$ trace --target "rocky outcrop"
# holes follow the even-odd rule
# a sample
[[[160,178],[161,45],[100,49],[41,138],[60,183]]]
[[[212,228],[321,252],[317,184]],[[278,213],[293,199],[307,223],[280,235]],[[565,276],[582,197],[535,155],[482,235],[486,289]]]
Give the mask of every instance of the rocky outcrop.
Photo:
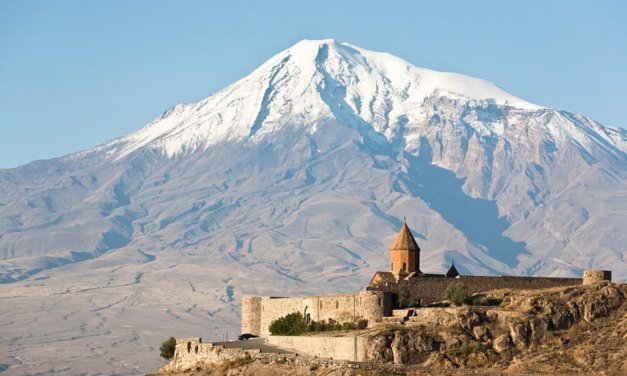
[[[162,367],[160,371],[164,373],[171,372],[181,372],[190,370],[206,368],[223,364],[229,362],[234,362],[246,359],[252,359],[253,356],[258,355],[259,351],[249,351],[237,348],[224,348],[224,346],[216,346],[210,343],[202,343],[201,338],[185,338],[177,340],[174,356],[169,363]]]
[[[529,315],[522,318],[508,318],[506,322],[513,342],[518,348],[522,348],[539,343],[548,331],[552,332],[567,329],[582,321],[590,323],[599,318],[606,317],[623,305],[626,295],[625,286],[606,284],[601,284],[590,287],[576,287],[559,290],[549,294],[529,297],[510,297],[509,306],[514,309],[518,308]]]
[[[484,367],[490,365],[506,367],[517,357],[534,351],[541,346],[558,342],[563,333],[581,326],[589,326],[597,320],[624,312],[627,293],[627,285],[602,283],[595,285],[552,289],[539,292],[526,291],[522,292],[498,291],[490,294],[489,299],[501,301],[500,307],[463,307],[429,312],[433,325],[424,325],[424,318],[418,318],[421,325],[411,326],[411,321],[405,326],[391,327],[372,334],[367,349],[367,357],[378,362],[392,362],[396,364],[419,364],[424,366],[451,367]]]
[[[252,364],[250,370],[235,374],[259,374],[258,363],[290,364],[294,367],[309,366],[313,374],[328,375],[334,372],[344,375],[357,369],[413,374],[412,370],[429,368],[435,374],[468,374],[468,368],[492,368],[495,374],[512,372],[516,374],[627,374],[627,294],[627,285],[621,284],[598,283],[593,285],[535,291],[496,291],[473,297],[475,302],[492,301],[490,306],[468,306],[452,308],[423,308],[402,325],[387,325],[380,329],[369,329],[359,333],[337,334],[336,339],[349,339],[364,357],[366,362],[303,356],[306,352],[288,356],[282,355],[277,359],[253,352],[223,348],[201,343],[199,338],[179,340],[175,357],[169,365],[163,368],[162,372],[221,366],[228,364],[240,364],[248,358]],[[308,337],[297,337],[304,341]]]

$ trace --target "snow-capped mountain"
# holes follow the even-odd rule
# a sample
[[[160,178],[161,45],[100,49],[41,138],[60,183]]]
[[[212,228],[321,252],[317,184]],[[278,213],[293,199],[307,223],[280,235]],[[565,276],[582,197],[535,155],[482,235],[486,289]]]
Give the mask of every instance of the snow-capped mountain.
[[[239,297],[246,294],[275,294],[354,291],[364,286],[374,271],[387,269],[387,248],[405,216],[422,249],[421,266],[425,271],[442,272],[454,260],[461,273],[577,276],[587,268],[613,269],[614,279],[626,280],[627,132],[609,128],[583,116],[531,104],[481,79],[420,68],[389,54],[369,51],[342,42],[305,40],[276,55],[246,77],[197,103],[177,105],[138,131],[81,153],[0,171],[0,291],[2,324],[1,344],[8,347],[0,362],[32,372],[71,365],[71,372],[81,372],[99,363],[103,372],[129,372],[126,361],[142,358],[147,371],[158,363],[157,346],[163,338],[172,334],[220,338],[223,328],[237,329]],[[88,360],[67,349],[75,358],[35,350],[72,338],[68,349],[90,348]],[[170,322],[168,333],[163,332],[163,320]],[[33,350],[31,357],[20,354],[26,349]],[[28,322],[33,332],[22,334]]]
[[[306,127],[313,133],[317,122],[343,115],[356,117],[390,140],[404,127],[401,123],[417,124],[425,114],[420,110],[426,98],[434,95],[469,99],[530,110],[541,108],[504,92],[491,83],[457,74],[438,72],[416,67],[392,55],[364,50],[348,44],[339,44],[331,40],[321,41],[305,40],[278,54],[245,78],[221,91],[195,104],[176,106],[138,132],[106,144],[118,158],[145,146],[159,149],[169,156],[200,147],[207,147],[229,141],[254,141],[279,131],[284,127]],[[348,125],[354,125],[356,120],[351,120]]]

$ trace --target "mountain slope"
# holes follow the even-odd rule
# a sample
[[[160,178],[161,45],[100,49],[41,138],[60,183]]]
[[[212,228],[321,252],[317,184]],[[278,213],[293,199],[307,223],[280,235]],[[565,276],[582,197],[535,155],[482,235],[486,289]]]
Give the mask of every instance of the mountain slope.
[[[387,249],[405,216],[423,251],[421,266],[426,271],[445,271],[453,259],[462,273],[505,274],[579,275],[584,268],[613,269],[615,279],[624,280],[627,201],[627,133],[605,127],[583,116],[530,104],[482,80],[419,68],[390,55],[326,40],[301,42],[275,56],[245,78],[197,103],[176,106],[136,132],[80,153],[0,171],[0,281],[4,323],[2,341],[11,354],[74,337],[70,348],[88,346],[93,361],[123,373],[125,359],[157,346],[166,334],[157,329],[165,319],[178,334],[221,338],[224,328],[236,329],[239,299],[244,294],[273,294],[353,291],[363,287],[374,271],[387,269]],[[68,360],[47,358],[39,353],[28,360],[31,373],[51,361],[62,370]],[[155,350],[144,358],[148,370],[158,361]],[[34,332],[24,336],[23,327],[34,320]],[[82,372],[82,362],[74,358],[72,372]],[[47,321],[66,323],[57,331]]]

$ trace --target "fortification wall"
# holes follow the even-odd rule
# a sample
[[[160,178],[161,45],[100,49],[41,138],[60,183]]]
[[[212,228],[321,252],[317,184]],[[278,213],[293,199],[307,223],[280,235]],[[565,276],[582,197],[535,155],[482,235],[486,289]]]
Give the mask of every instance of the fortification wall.
[[[361,304],[360,309],[361,318],[367,319],[370,327],[375,323],[381,322],[383,317],[392,315],[392,296],[390,293],[379,291],[362,291],[359,295]]]
[[[537,289],[566,286],[578,285],[582,284],[582,278],[560,278],[538,277],[525,277],[503,276],[498,277],[482,276],[462,276],[455,278],[447,278],[443,276],[436,276],[432,277],[419,277],[411,280],[410,284],[412,290],[421,300],[421,304],[428,304],[442,299],[445,291],[449,284],[456,282],[460,282],[465,285],[469,293],[474,293],[498,289]]]
[[[381,321],[383,317],[392,316],[392,302],[391,293],[385,291],[369,290],[354,294],[345,294],[298,297],[248,297],[242,299],[242,333],[250,333],[263,337],[268,337],[271,322],[290,313],[299,312],[307,319],[319,322],[333,320],[337,322],[355,322],[361,319],[367,319],[370,326]],[[460,276],[456,278],[447,278],[443,276],[422,276],[410,280],[411,294],[418,297],[422,305],[441,300],[448,285],[454,282],[460,282],[465,285],[469,293],[473,293],[499,289],[536,289],[565,286],[578,285],[582,284],[582,279],[578,278],[520,277],[506,276],[497,277],[483,276]],[[590,281],[603,280],[608,279],[607,272],[596,271],[587,274]]]
[[[336,360],[363,361],[367,361],[366,344],[367,338],[358,336],[352,337],[311,336],[269,336],[267,342],[281,348],[289,349],[297,353],[320,358],[327,358]]]
[[[251,333],[263,337],[269,336],[269,327],[272,321],[293,312],[301,312],[306,319],[319,322],[333,320],[337,322],[355,322],[361,319],[367,319],[369,323],[380,322],[382,317],[391,314],[392,308],[392,301],[390,293],[379,291],[363,291],[357,294],[346,294],[299,297],[251,297],[242,299],[242,333]]]
[[[278,353],[262,352],[258,349],[226,348],[220,345],[214,345],[210,343],[202,343],[200,338],[189,338],[177,340],[174,358],[167,364],[159,371],[165,374],[195,371],[199,368],[205,369],[226,362],[241,359],[248,359],[259,360],[265,363],[287,363],[296,365],[338,367],[347,367],[349,362],[360,361],[367,361],[366,343],[367,337],[273,337],[266,342],[287,349],[292,349],[293,353]],[[369,363],[351,363],[350,367],[356,369],[370,369]],[[381,365],[377,368],[386,366]]]
[[[246,297],[242,299],[242,308],[241,329],[241,333],[252,333],[256,335],[260,334],[261,322],[261,297]]]
[[[611,282],[611,271],[607,270],[585,270],[583,277],[583,285],[598,283],[606,281]]]
[[[354,321],[357,316],[359,316],[359,310],[360,302],[356,294],[352,294],[348,295],[333,295],[309,297],[304,298],[304,310],[305,314],[309,313],[312,321],[329,321],[329,319],[339,322],[349,322]]]
[[[272,321],[287,314],[295,312],[304,312],[304,302],[302,297],[296,298],[286,298],[262,297],[261,301],[260,320],[259,318],[260,325],[258,333],[252,333],[262,337],[266,337],[270,334],[268,329]]]

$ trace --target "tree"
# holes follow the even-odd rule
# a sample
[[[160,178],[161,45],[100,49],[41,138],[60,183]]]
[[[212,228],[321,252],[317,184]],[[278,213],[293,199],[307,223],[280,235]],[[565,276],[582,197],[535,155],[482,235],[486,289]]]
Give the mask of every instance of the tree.
[[[467,291],[466,287],[463,283],[455,281],[447,286],[444,294],[446,299],[450,300],[457,305],[461,305],[468,302],[469,298],[469,295]]]
[[[405,308],[409,306],[410,294],[408,290],[407,286],[403,286],[398,292],[398,303],[400,308]]]
[[[174,356],[176,345],[176,339],[173,337],[171,337],[164,341],[163,341],[160,347],[160,356],[167,360],[171,360]]]
[[[415,307],[419,299],[418,294],[417,296],[415,289],[411,285],[406,282],[404,282],[397,287],[396,292],[396,305],[400,308],[404,308]]]
[[[270,325],[269,330],[272,335],[285,335],[290,336],[301,335],[307,331],[308,325],[303,316],[300,312],[295,312],[286,315],[277,319],[272,321]]]

